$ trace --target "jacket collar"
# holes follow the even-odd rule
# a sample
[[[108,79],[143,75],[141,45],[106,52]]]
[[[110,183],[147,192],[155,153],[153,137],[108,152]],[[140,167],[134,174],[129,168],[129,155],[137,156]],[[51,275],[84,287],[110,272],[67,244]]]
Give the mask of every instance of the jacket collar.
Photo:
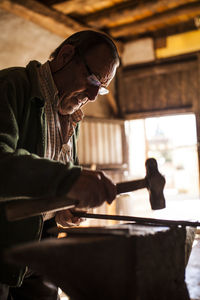
[[[44,107],[45,100],[43,96],[42,91],[39,80],[38,71],[38,69],[41,65],[41,63],[37,61],[30,61],[28,65],[26,66],[26,70],[28,74],[29,80],[31,84],[31,88],[30,95],[32,100],[37,101],[38,105],[42,107]]]

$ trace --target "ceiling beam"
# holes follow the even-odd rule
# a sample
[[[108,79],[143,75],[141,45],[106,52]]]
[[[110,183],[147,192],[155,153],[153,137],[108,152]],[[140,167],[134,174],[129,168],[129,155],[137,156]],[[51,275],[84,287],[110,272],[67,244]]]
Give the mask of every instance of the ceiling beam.
[[[36,1],[34,0],[0,0],[0,8],[5,10],[18,16],[22,18],[30,21],[40,26],[41,27],[46,29],[55,34],[64,38],[66,38],[75,32],[94,28],[84,26],[71,18]],[[114,41],[117,47],[120,54],[121,54],[123,50],[123,46],[121,42]]]
[[[28,20],[40,26],[61,37],[66,38],[70,35],[78,31],[86,29],[86,28],[77,22],[61,13],[53,10],[46,6],[36,1],[32,0],[0,0],[0,8],[5,10],[18,16]]]
[[[155,32],[151,32],[151,36],[152,36],[156,39],[163,38],[164,36],[164,38],[171,35],[183,33],[189,31],[193,31],[197,29],[197,28],[194,22],[194,20],[193,18],[188,21],[183,23],[179,23],[172,26],[170,26],[163,28],[160,29]]]
[[[94,0],[66,0],[68,1],[63,1],[56,3],[56,0],[52,5],[56,10],[60,11],[65,14],[70,14],[77,13],[81,15],[95,13],[93,12],[98,12],[101,10],[103,10],[113,6],[113,5],[117,4],[122,1],[120,0]],[[127,1],[129,0],[125,0]]]
[[[145,18],[150,17],[158,13],[162,13],[170,9],[173,9],[181,5],[196,2],[200,0],[160,0],[158,1],[153,1],[146,3],[140,3],[137,5],[133,3],[131,6],[130,3],[124,3],[119,5],[115,5],[115,7],[92,14],[85,17],[84,20],[88,25],[93,26],[97,28],[101,28],[106,27],[110,28],[124,24],[138,21]]]
[[[128,36],[132,36],[142,34],[148,32],[152,32],[164,28],[168,26],[173,26],[173,25],[186,22],[191,19],[200,14],[200,2],[192,4],[189,6],[185,6],[160,14],[151,17],[131,24],[117,27],[113,28],[110,29],[109,32],[114,38],[118,38]]]

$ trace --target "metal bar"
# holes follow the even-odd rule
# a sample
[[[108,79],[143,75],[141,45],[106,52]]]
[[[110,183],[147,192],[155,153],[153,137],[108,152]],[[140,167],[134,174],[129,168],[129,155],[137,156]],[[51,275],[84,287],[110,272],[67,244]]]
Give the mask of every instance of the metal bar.
[[[77,200],[62,196],[62,197],[37,198],[24,198],[6,202],[5,207],[7,219],[10,221],[14,221],[34,216],[43,214],[44,213],[58,211],[64,209],[68,209],[73,208],[78,204]]]
[[[175,220],[157,219],[151,218],[146,218],[130,216],[116,215],[97,214],[93,214],[81,212],[73,212],[74,215],[80,217],[86,218],[101,219],[108,220],[125,221],[134,222],[140,224],[155,224],[163,226],[175,226],[173,225],[180,226],[186,226],[195,227],[200,226],[200,222],[198,221],[177,220]]]

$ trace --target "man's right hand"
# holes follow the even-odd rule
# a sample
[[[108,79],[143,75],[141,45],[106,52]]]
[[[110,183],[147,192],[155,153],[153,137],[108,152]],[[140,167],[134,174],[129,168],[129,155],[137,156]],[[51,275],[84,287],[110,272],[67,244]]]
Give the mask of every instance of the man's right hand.
[[[117,193],[116,186],[109,177],[108,177],[101,171],[94,171],[83,169],[80,175],[76,181],[71,188],[67,196],[74,199],[78,200],[79,204],[76,206],[79,208],[91,208],[100,206],[104,202],[112,203],[115,198]]]

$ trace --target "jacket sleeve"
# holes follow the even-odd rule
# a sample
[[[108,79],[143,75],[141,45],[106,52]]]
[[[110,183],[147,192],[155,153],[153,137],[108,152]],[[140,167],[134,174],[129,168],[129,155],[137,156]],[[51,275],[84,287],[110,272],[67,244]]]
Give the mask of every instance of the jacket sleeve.
[[[40,157],[22,148],[18,148],[18,143],[20,136],[20,120],[25,111],[24,108],[26,106],[25,101],[27,91],[27,87],[18,87],[10,81],[2,80],[1,78],[0,83],[0,200],[5,198],[25,196],[30,197],[55,196],[65,195],[81,172],[81,168],[71,164],[65,165],[61,163]]]

